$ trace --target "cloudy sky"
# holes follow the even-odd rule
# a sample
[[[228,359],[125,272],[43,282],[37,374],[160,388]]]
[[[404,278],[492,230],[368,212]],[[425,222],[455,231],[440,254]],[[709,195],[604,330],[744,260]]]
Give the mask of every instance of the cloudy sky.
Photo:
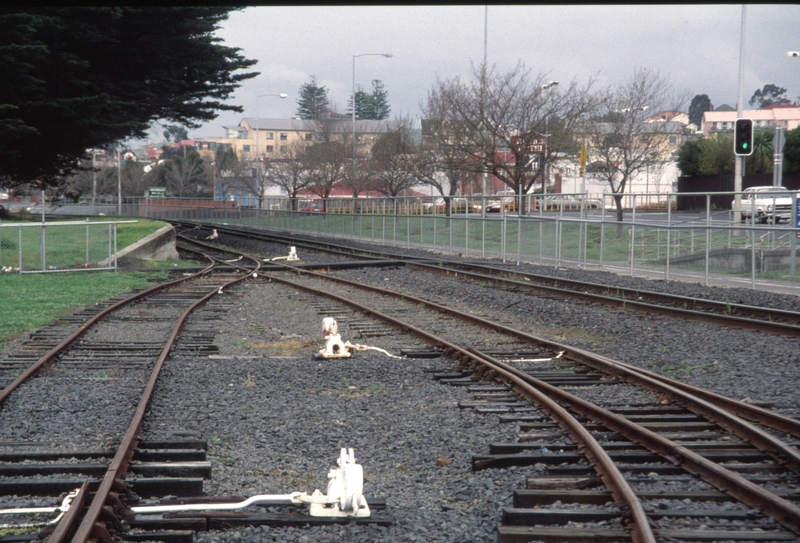
[[[286,118],[295,117],[299,87],[313,76],[328,89],[331,103],[345,112],[352,85],[354,54],[387,53],[393,57],[363,56],[355,59],[355,83],[369,89],[373,79],[380,79],[388,92],[393,115],[418,115],[420,102],[437,79],[470,75],[472,65],[483,62],[485,27],[488,63],[505,72],[521,61],[535,74],[542,73],[552,80],[585,83],[592,75],[609,86],[630,77],[636,67],[649,67],[672,81],[675,87],[690,96],[707,93],[715,107],[726,104],[736,107],[742,5],[596,6],[488,6],[464,6],[319,6],[253,7],[232,13],[218,33],[228,46],[241,48],[245,57],[259,61],[255,68],[261,75],[243,84],[231,102],[244,107],[244,113],[222,113],[216,120],[190,132],[191,137],[223,137],[223,126],[237,125],[243,116]],[[748,5],[746,11],[744,93],[745,106],[754,91],[771,82],[786,89],[790,100],[800,98],[800,58],[789,58],[786,51],[800,51],[800,5]],[[287,99],[268,96],[257,99],[257,95],[287,93]]]

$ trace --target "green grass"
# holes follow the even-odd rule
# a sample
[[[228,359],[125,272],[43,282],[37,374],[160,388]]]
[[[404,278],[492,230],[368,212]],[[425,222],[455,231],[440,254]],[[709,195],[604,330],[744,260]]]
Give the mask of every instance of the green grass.
[[[105,272],[91,273],[38,274],[27,275],[9,274],[0,275],[0,348],[4,348],[4,342],[19,334],[35,330],[48,324],[59,317],[73,313],[75,309],[96,303],[118,294],[148,286],[152,279],[166,280],[167,276],[165,270],[145,273],[140,272],[124,273]]]
[[[21,258],[23,271],[34,271],[54,266],[58,269],[69,269],[82,268],[88,262],[95,266],[107,259],[113,254],[113,231],[110,225],[98,224],[94,223],[110,220],[106,217],[96,217],[84,223],[79,217],[72,221],[55,220],[47,222],[77,222],[81,225],[51,225],[44,228],[33,226],[4,228],[0,229],[0,265],[19,267]],[[117,251],[122,249],[164,226],[164,222],[146,219],[137,219],[136,223],[117,225]],[[45,254],[46,261],[42,263],[42,247],[46,247]]]
[[[147,286],[153,280],[166,280],[166,269],[180,264],[176,261],[152,263],[153,271],[145,273],[96,273],[20,274],[10,273],[0,275],[0,349],[4,348],[4,342],[20,334],[41,328],[61,316],[72,313],[78,308],[96,303],[118,294]],[[67,267],[71,264],[80,266],[85,261],[86,249],[85,229],[81,227],[62,227],[52,226],[46,229],[47,257],[49,263],[57,263],[59,267]],[[160,221],[139,218],[136,223],[117,225],[117,248],[121,249],[158,230],[166,224]],[[90,225],[90,260],[106,257],[109,252],[108,225]],[[4,265],[18,265],[18,251],[19,229],[3,228],[0,242]],[[36,269],[35,264],[39,258],[39,242],[29,243],[29,237],[41,238],[41,228],[22,228],[24,269]],[[92,217],[88,223],[110,220],[105,217]]]

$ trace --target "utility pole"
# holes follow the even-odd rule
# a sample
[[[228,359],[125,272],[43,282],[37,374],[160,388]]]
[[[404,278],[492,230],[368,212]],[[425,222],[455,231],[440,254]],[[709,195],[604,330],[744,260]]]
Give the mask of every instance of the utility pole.
[[[738,85],[737,114],[737,118],[742,118],[743,114],[743,81],[744,63],[745,41],[746,13],[746,5],[742,4],[740,40],[739,66]],[[744,169],[744,156],[735,156],[734,191],[735,191],[734,208],[734,214],[733,218],[734,224],[739,224],[741,220],[741,202],[742,180]]]

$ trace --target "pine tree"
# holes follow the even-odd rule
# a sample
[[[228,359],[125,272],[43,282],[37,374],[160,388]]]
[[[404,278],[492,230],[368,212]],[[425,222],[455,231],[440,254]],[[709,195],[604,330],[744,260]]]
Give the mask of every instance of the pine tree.
[[[359,86],[355,93],[355,118],[358,120],[362,120],[366,119],[365,115],[368,108],[368,103],[370,96]],[[352,95],[348,101],[348,115],[353,115],[353,99]]]
[[[388,93],[384,88],[382,81],[378,80],[372,80],[373,89],[369,103],[371,116],[370,118],[374,120],[384,120],[388,118],[391,110],[388,101]]]
[[[312,76],[309,82],[303,84],[300,89],[297,102],[298,108],[295,116],[305,120],[314,120],[322,118],[329,110],[328,89],[318,83],[315,76]]]
[[[367,93],[360,86],[355,93],[355,115],[357,120],[383,120],[388,119],[391,109],[388,103],[388,92],[384,89],[383,84],[380,80],[372,80],[373,89],[371,93]],[[348,104],[348,113],[352,115],[353,109],[353,98],[351,97]]]

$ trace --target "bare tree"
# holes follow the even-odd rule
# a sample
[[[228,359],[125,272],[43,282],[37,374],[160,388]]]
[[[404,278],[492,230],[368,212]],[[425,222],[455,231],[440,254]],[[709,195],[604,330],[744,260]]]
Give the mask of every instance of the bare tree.
[[[273,185],[272,177],[271,173],[272,163],[269,159],[259,158],[258,160],[247,163],[249,175],[245,175],[240,178],[240,186],[256,197],[258,209],[262,209],[268,188]]]
[[[475,169],[473,153],[465,152],[462,146],[471,139],[464,132],[468,125],[455,117],[453,87],[438,82],[433,90],[429,91],[427,98],[420,106],[423,115],[421,143],[420,148],[413,163],[413,173],[419,182],[434,188],[448,201],[459,192],[459,186],[462,194],[467,194],[464,185],[475,177]],[[446,213],[450,213],[450,205],[445,205]]]
[[[143,196],[148,186],[147,181],[145,178],[143,169],[145,165],[132,160],[122,163],[121,180],[121,184],[123,195],[128,196]]]
[[[555,160],[556,152],[574,147],[573,131],[596,104],[592,79],[583,87],[574,81],[564,86],[549,80],[545,74],[534,75],[521,63],[507,72],[501,73],[482,65],[473,70],[473,80],[464,82],[457,78],[437,84],[428,99],[440,110],[438,119],[454,133],[447,136],[452,146],[463,155],[458,165],[478,175],[485,173],[492,175],[518,194],[528,193],[537,182],[543,183],[545,167]]]
[[[270,161],[268,172],[272,184],[281,188],[289,196],[292,210],[297,210],[297,196],[300,191],[308,187],[312,180],[309,169],[309,163],[306,159],[306,153],[309,145],[301,142],[293,142],[288,146],[287,150],[278,157]]]
[[[413,174],[414,167],[413,165],[418,151],[418,147],[413,140],[411,129],[411,123],[409,119],[399,119],[392,130],[384,134],[373,144],[371,152],[372,158],[369,164],[369,171],[371,175],[371,188],[388,197],[395,199],[416,184],[418,180]]]
[[[116,194],[117,181],[117,172],[116,163],[112,166],[105,162],[99,163],[93,168],[91,160],[85,160],[81,162],[80,168],[67,178],[60,190],[68,199],[74,202],[78,202],[82,197],[87,196],[91,197],[93,190],[93,186],[96,181],[96,193],[99,195],[112,195]]]
[[[674,91],[669,82],[655,72],[645,68],[638,68],[628,80],[607,92],[601,104],[600,114],[586,122],[583,131],[588,142],[588,161],[603,166],[595,170],[595,175],[609,184],[615,204],[617,221],[623,221],[622,202],[626,188],[631,178],[650,169],[655,171],[668,159],[672,147],[669,142],[669,136],[680,136],[681,127],[674,119],[689,97]],[[656,121],[651,118],[654,112],[660,112]]]
[[[220,194],[223,201],[233,197],[233,191],[241,175],[242,165],[233,149],[229,147],[216,149],[214,162],[215,168],[215,183],[219,181]]]
[[[306,148],[303,159],[307,172],[309,181],[307,188],[325,201],[330,197],[334,183],[343,179],[346,174],[346,170],[350,157],[348,157],[348,146],[342,141],[341,132],[336,129],[341,125],[334,109],[323,118],[316,120],[316,142]]]
[[[189,153],[186,157],[176,156],[164,163],[164,178],[166,182],[165,186],[176,197],[183,197],[195,195],[198,191],[198,186],[207,183],[206,174],[206,170],[202,158],[194,151]]]

